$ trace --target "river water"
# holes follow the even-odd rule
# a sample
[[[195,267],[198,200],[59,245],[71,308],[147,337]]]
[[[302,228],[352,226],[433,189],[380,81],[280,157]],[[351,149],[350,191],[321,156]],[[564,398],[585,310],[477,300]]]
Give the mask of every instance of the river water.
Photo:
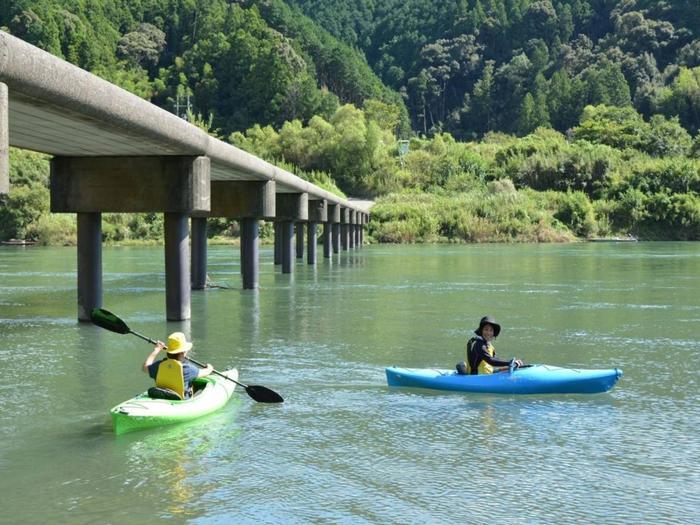
[[[260,291],[241,291],[237,249],[225,246],[209,247],[210,281],[224,287],[193,293],[191,321],[165,323],[163,248],[104,248],[104,307],[118,314],[136,331],[163,340],[170,331],[183,330],[195,341],[194,358],[219,368],[238,367],[242,382],[267,386],[285,397],[284,405],[257,404],[242,391],[223,409],[198,423],[114,436],[107,410],[151,385],[139,367],[151,347],[140,339],[76,322],[75,248],[0,248],[0,445],[0,523],[90,524],[94,523],[297,524],[562,524],[697,523],[700,510],[700,245],[696,243],[584,243],[559,245],[374,246],[346,253],[312,267],[300,262],[293,276],[279,274],[268,248],[262,249]],[[504,327],[496,345],[499,357],[578,368],[623,368],[624,376],[610,393],[593,395],[515,396],[470,395],[387,388],[384,366],[452,368],[462,358],[464,344],[481,315],[494,315]]]

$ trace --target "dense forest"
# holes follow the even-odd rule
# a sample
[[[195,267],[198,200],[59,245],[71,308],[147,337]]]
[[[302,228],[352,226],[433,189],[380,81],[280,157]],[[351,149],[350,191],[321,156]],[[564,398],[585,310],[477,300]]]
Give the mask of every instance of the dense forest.
[[[651,239],[700,239],[700,3],[693,0],[666,2],[643,0],[386,0],[382,1],[276,0],[0,0],[0,25],[2,29],[121,86],[231,142],[336,192],[377,199],[370,226],[371,239],[390,242],[445,241],[549,241],[630,233]],[[47,161],[44,156],[13,150],[11,162],[11,194],[0,210],[0,238],[29,237],[46,242],[72,242],[74,218],[48,214]],[[158,239],[162,232],[161,217],[154,215],[106,216],[104,234],[107,240]],[[236,225],[215,220],[211,234],[232,234]]]

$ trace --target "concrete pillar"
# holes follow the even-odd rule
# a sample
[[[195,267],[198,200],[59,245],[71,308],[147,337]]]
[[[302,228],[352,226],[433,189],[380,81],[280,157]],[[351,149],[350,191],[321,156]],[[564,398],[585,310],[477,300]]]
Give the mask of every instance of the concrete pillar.
[[[349,246],[349,232],[350,214],[350,210],[347,208],[341,208],[341,245],[343,251],[347,251]]]
[[[295,224],[296,232],[296,258],[303,259],[304,243],[304,224],[300,222]]]
[[[354,233],[354,229],[355,215],[356,214],[355,210],[349,210],[349,215],[347,227],[348,233],[348,249],[353,249],[355,245]]]
[[[177,321],[190,319],[191,314],[190,297],[190,272],[188,215],[184,213],[164,213],[165,255],[166,305],[166,320]]]
[[[102,238],[100,213],[77,213],[77,220],[77,260],[77,269],[78,321],[90,321],[90,315],[93,308],[100,308],[102,304],[102,255],[101,244]]]
[[[275,216],[275,194],[276,186],[274,181],[211,181],[211,216],[234,218],[239,221],[240,229],[240,257],[242,284],[243,289],[256,289],[259,284],[259,220],[263,219],[267,220]],[[281,263],[280,237],[276,222],[274,222],[275,230],[275,264]]]
[[[360,242],[362,246],[364,245],[365,229],[365,225],[368,223],[369,217],[366,213],[363,216],[362,224],[360,228]]]
[[[243,285],[243,289],[257,289],[259,284],[259,223],[257,219],[247,218],[240,219],[240,250],[241,270]]]
[[[286,220],[280,222],[282,253],[282,273],[287,274],[292,273],[293,269],[294,249],[294,222]]]
[[[8,101],[8,88],[4,83],[0,83],[0,196],[9,194],[9,135],[8,112],[9,108]]]
[[[310,265],[316,265],[317,243],[317,222],[308,222],[307,225],[307,263]]]
[[[50,183],[51,209],[52,213],[118,213],[161,212],[165,214],[166,315],[168,320],[184,320],[190,318],[191,287],[189,233],[189,216],[204,216],[210,212],[210,159],[206,157],[176,156],[110,157],[54,157],[51,161]]]
[[[207,271],[207,217],[191,217],[191,286],[193,290],[201,290],[206,287]]]
[[[341,224],[337,223],[332,223],[332,239],[333,253],[337,255],[340,251],[341,245]]]
[[[329,222],[324,222],[323,225],[323,246],[324,248],[323,253],[324,258],[330,258],[332,249],[331,245],[332,239],[332,224]]]
[[[282,264],[282,238],[281,225],[280,221],[275,220],[273,224],[274,224],[274,265],[278,265]]]

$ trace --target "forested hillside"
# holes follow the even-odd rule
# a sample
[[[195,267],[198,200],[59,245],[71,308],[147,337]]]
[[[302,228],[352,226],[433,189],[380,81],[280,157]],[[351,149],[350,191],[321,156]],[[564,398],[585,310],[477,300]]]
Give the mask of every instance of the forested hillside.
[[[370,64],[387,85],[404,94],[415,130],[425,134],[444,130],[460,138],[471,138],[492,130],[525,134],[544,124],[563,132],[577,124],[583,108],[588,104],[631,105],[647,119],[656,112],[669,117],[677,116],[688,131],[695,134],[700,124],[700,72],[696,69],[700,64],[700,3],[695,0],[654,1],[650,0],[398,0],[353,0],[345,2],[330,0],[288,0],[340,38],[364,51]]]
[[[384,86],[368,65],[361,53],[340,41],[280,0],[257,2],[214,0],[26,0],[1,0],[0,5],[0,25],[14,35],[101,76],[171,111],[177,102],[186,110],[188,94],[192,112],[200,117],[200,122],[223,135],[258,124],[280,125],[287,120],[298,119],[306,122],[314,115],[330,116],[341,103],[363,104],[366,99],[373,98],[404,107],[399,95]],[[406,112],[402,109],[404,128],[408,130]]]
[[[0,0],[0,23],[6,31],[97,74],[189,120],[237,146],[276,163],[332,191],[374,199],[369,239],[384,242],[463,241],[556,241],[630,233],[646,239],[700,240],[700,1],[653,2],[646,0],[345,0],[64,0]],[[0,238],[25,237],[49,243],[74,241],[75,221],[71,216],[49,214],[48,165],[46,157],[13,149],[11,153],[11,194],[0,206]],[[106,240],[159,239],[163,232],[160,214],[104,215],[103,233]],[[211,234],[236,235],[233,222],[211,220]]]

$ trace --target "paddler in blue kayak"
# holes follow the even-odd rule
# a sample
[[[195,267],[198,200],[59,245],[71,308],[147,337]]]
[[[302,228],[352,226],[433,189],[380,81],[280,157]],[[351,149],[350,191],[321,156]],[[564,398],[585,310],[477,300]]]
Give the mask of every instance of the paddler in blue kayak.
[[[495,357],[495,348],[492,342],[500,333],[501,327],[494,318],[487,315],[480,320],[479,327],[473,332],[477,335],[471,338],[467,343],[466,362],[461,362],[456,365],[457,373],[464,375],[491,374],[494,372],[494,367],[510,367],[511,363],[517,368],[523,366],[522,361],[515,359],[511,361],[503,361]]]
[[[192,348],[193,344],[187,341],[186,336],[181,332],[175,332],[169,335],[167,346],[161,341],[157,341],[153,351],[149,355],[143,363],[143,371],[156,380],[156,387],[175,392],[180,399],[189,398],[192,394],[191,382],[198,377],[206,377],[213,372],[212,364],[207,364],[205,368],[199,368],[187,360],[187,352]],[[161,350],[166,350],[166,358],[154,362],[156,357]]]

